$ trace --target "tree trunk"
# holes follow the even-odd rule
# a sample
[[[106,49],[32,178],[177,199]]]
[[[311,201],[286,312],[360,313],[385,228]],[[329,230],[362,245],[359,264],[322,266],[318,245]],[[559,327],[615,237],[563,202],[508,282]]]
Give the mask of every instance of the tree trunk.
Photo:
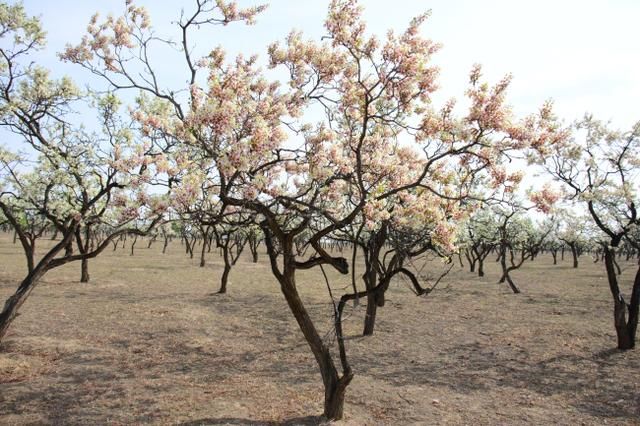
[[[225,294],[227,290],[228,277],[231,269],[231,267],[227,265],[225,265],[221,279],[221,282],[218,294]]]
[[[483,278],[484,274],[485,276],[483,267],[484,263],[484,259],[483,258],[479,258],[478,261],[478,276]]]
[[[33,272],[34,268],[35,268],[34,253],[34,246],[30,246],[32,247],[24,247],[24,252],[27,260],[28,272],[29,273]]]
[[[571,247],[571,249],[573,257],[573,268],[578,268],[578,255],[576,246],[572,244],[570,247]]]
[[[138,236],[136,235],[131,245],[130,251],[130,255],[133,256],[134,256],[134,250],[137,240]]]
[[[221,248],[223,252],[224,268],[223,273],[221,279],[221,283],[220,288],[218,292],[220,294],[225,294],[227,290],[227,286],[228,278],[231,268],[231,264],[229,254],[229,238],[224,243]]]
[[[465,252],[465,256],[469,264],[469,268],[470,268],[469,272],[472,273],[476,272],[475,271],[475,261],[472,260],[472,257],[470,253],[469,254],[469,249],[466,249]]]
[[[190,245],[189,251],[190,259],[193,259],[194,255],[194,251],[197,241],[196,237],[194,237]],[[189,246],[189,242],[187,242],[188,247]]]
[[[287,268],[279,278],[281,289],[289,307],[295,318],[314,356],[319,367],[325,389],[324,402],[324,416],[329,420],[340,420],[343,416],[345,391],[353,376],[352,374],[340,377],[334,363],[329,349],[324,343],[316,329],[296,289],[294,270]]]
[[[7,299],[3,309],[0,313],[0,344],[3,340],[9,327],[18,314],[19,309],[28,297],[37,284],[39,280],[46,272],[49,264],[54,258],[71,240],[73,233],[70,232],[57,244],[53,246],[45,256],[41,259],[33,270],[26,277],[21,283],[14,294]]]
[[[200,265],[198,266],[203,267],[205,266],[205,258],[207,246],[207,241],[206,236],[203,240],[202,249],[201,247]]]
[[[521,293],[519,289],[512,280],[508,272],[505,275],[506,280],[510,288],[513,292],[515,294],[519,294]]]
[[[621,275],[622,272],[620,267],[616,259],[615,254],[613,258],[613,263],[617,273],[617,275]]]
[[[636,274],[632,290],[631,299],[628,308],[629,316],[627,325],[628,333],[630,337],[631,343],[630,348],[634,348],[637,329],[639,317],[640,305],[640,267]]]
[[[638,321],[638,313],[640,302],[640,268],[636,275],[632,291],[631,299],[628,307],[619,289],[614,263],[614,250],[608,247],[604,247],[604,259],[608,281],[614,302],[614,324],[616,331],[618,349],[625,350],[634,348],[635,344],[635,338]],[[627,309],[628,311],[628,321],[627,318]]]
[[[500,254],[499,258],[502,271],[502,276],[499,281],[499,283],[504,283],[506,279],[507,275],[506,256],[506,246],[503,245],[500,250]]]
[[[255,239],[252,238],[254,237],[250,237],[248,242],[250,251],[252,256],[252,262],[254,263],[258,263],[258,254],[259,240]]]
[[[364,328],[362,332],[362,336],[372,336],[376,323],[376,315],[378,312],[378,296],[370,291],[375,289],[377,276],[376,271],[370,270],[364,280],[365,286],[368,292],[367,297],[367,311],[364,318]]]
[[[9,327],[13,321],[18,315],[18,311],[29,295],[35,286],[39,277],[41,277],[31,272],[21,283],[16,292],[6,300],[4,307],[0,315],[0,343],[1,343]]]
[[[81,277],[80,282],[85,283],[89,282],[90,277],[89,274],[88,263],[88,259],[82,259],[81,262]]]

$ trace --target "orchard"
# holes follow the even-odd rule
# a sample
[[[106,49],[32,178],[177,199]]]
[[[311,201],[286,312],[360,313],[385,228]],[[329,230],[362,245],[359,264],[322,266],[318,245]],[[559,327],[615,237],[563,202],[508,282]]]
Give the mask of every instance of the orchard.
[[[550,93],[524,114],[510,102],[511,75],[492,80],[478,64],[467,67],[464,96],[443,101],[438,57],[445,48],[429,37],[430,13],[416,15],[399,31],[366,25],[366,2],[329,0],[320,38],[295,29],[256,52],[226,53],[224,32],[252,40],[270,5],[198,0],[174,11],[171,25],[155,24],[152,11],[129,0],[114,14],[83,15],[84,33],[66,41],[53,66],[41,59],[52,31],[22,3],[0,3],[0,123],[5,137],[0,147],[0,288],[0,422],[48,424],[320,424],[337,420],[347,424],[600,423],[632,424],[640,418],[640,361],[635,348],[640,302],[640,123],[623,130],[580,110],[575,121],[556,112]]]

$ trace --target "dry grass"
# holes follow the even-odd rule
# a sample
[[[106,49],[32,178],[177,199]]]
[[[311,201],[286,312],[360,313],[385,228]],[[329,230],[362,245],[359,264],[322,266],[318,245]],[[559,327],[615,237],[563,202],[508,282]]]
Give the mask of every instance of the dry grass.
[[[157,242],[150,250],[140,240],[133,258],[127,250],[109,251],[90,264],[91,283],[79,284],[79,263],[49,273],[25,304],[0,351],[0,424],[133,424],[316,424],[321,410],[322,389],[319,372],[264,260],[254,265],[245,256],[232,271],[228,295],[215,295],[222,264],[213,252],[205,269],[186,256],[178,243],[173,243],[164,257]],[[601,265],[584,258],[578,271],[571,269],[569,261],[553,267],[549,258],[541,258],[513,274],[524,293],[516,296],[497,283],[498,271],[494,262],[487,262],[487,276],[482,280],[456,266],[443,283],[430,296],[417,299],[403,282],[393,283],[386,306],[380,310],[375,336],[359,338],[364,306],[351,310],[346,324],[347,346],[356,376],[348,391],[344,424],[640,424],[640,360],[639,351],[616,352],[612,320],[612,306]],[[331,309],[320,271],[310,271],[300,275],[299,286],[309,309],[324,333],[331,329]],[[4,299],[13,292],[26,268],[21,253],[6,234],[0,236],[0,298]],[[331,273],[333,286],[337,293],[348,281]],[[627,282],[635,271],[633,264],[623,264]]]

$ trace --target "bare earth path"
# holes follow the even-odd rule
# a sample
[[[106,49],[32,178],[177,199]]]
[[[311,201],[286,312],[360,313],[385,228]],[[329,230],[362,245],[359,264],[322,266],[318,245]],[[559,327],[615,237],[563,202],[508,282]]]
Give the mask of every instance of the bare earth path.
[[[0,351],[0,424],[280,424],[318,424],[322,387],[316,365],[264,260],[254,265],[244,256],[232,271],[228,295],[215,295],[222,266],[216,253],[210,253],[206,268],[199,268],[176,241],[163,256],[160,241],[149,249],[139,240],[134,257],[128,249],[109,252],[90,263],[91,283],[79,284],[79,264],[66,266],[47,275],[23,308]],[[387,305],[379,311],[375,336],[359,338],[363,306],[351,310],[346,323],[347,348],[356,376],[347,393],[344,424],[507,424],[640,424],[640,349],[623,353],[615,350],[611,303],[602,267],[583,255],[579,270],[571,270],[569,258],[556,267],[546,255],[513,274],[524,293],[516,296],[497,283],[498,272],[495,264],[487,258],[487,276],[481,279],[456,265],[443,283],[428,297],[416,298],[403,281],[392,284]],[[23,257],[8,235],[0,233],[0,297],[3,301],[13,292],[25,269]],[[314,271],[302,276],[299,286],[313,315],[327,333],[331,326],[331,309],[321,273]],[[626,283],[635,271],[633,263],[621,262]],[[349,283],[345,278],[331,274],[335,292]]]

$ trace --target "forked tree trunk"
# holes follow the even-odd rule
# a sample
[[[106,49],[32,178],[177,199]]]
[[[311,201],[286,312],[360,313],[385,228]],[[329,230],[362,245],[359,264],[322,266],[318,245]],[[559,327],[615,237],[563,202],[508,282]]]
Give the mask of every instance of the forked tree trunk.
[[[507,267],[506,260],[506,245],[501,248],[500,262],[502,269],[502,276],[498,283],[503,283],[506,281],[513,293],[517,294],[521,293],[519,289],[512,280],[510,276],[510,272],[518,267]],[[520,266],[524,261],[524,257],[521,261]]]
[[[197,239],[195,236],[190,244],[187,240],[187,246],[189,247],[188,251],[189,253],[190,259],[193,259],[194,255],[194,252],[197,241]]]
[[[577,248],[575,244],[572,244],[570,247],[572,252],[573,260],[573,268],[578,268],[578,253]]]

